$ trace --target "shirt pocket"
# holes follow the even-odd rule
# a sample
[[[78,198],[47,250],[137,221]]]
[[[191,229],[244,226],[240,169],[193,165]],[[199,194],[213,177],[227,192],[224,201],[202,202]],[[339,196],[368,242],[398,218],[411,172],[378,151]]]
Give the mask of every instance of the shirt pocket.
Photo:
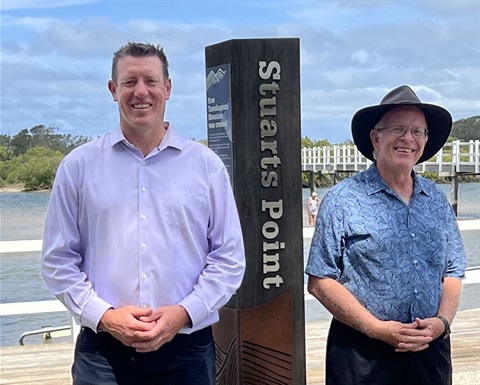
[[[208,225],[209,211],[208,199],[206,191],[200,189],[192,183],[178,182],[168,183],[165,188],[164,209],[166,224],[173,226],[189,228]]]
[[[447,232],[440,228],[429,228],[423,232],[424,236],[424,242],[419,243],[418,252],[419,254],[424,256],[425,260],[429,267],[438,269],[440,267],[442,270],[446,268],[447,260],[448,243],[447,242]]]
[[[382,261],[386,261],[390,259],[396,247],[395,244],[397,242],[399,234],[395,234],[394,230],[387,225],[383,225],[380,223],[350,223],[344,239],[344,246],[345,252],[348,256],[352,264],[359,263],[367,263],[370,261],[376,265]]]

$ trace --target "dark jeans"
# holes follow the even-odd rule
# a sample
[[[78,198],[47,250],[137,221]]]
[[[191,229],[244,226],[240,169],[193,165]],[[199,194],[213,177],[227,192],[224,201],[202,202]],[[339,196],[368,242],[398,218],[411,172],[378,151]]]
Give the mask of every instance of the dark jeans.
[[[407,352],[403,353],[395,352],[393,347],[379,340],[373,339],[333,319],[327,340],[326,365],[326,385],[452,385],[452,370],[450,348],[450,339],[432,341],[427,349],[419,352]]]
[[[87,328],[82,328],[77,340],[72,369],[73,385],[135,385],[139,384],[158,385],[215,385],[215,353],[211,326],[188,335],[178,334],[173,340],[154,352],[144,353],[137,353],[134,348],[127,347],[106,332],[95,333]]]

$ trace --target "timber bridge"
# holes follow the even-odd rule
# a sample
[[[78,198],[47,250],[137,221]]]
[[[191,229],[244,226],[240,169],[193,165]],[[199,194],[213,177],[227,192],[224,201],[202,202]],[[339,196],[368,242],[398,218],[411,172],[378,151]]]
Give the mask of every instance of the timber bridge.
[[[373,163],[363,156],[354,145],[335,145],[329,146],[309,148],[302,148],[302,172],[329,174],[342,173],[355,173],[366,169]],[[440,176],[471,175],[476,175],[480,174],[480,140],[465,142],[457,141],[446,143],[444,146],[435,156],[419,165],[415,166],[415,171],[420,173],[431,172],[438,172]]]
[[[480,140],[466,142],[458,141],[448,142],[444,146],[434,157],[418,165],[414,168],[417,173],[437,172],[440,177],[450,177],[452,182],[452,189],[451,204],[456,214],[457,212],[458,198],[458,176],[463,175],[480,175]],[[315,191],[315,173],[330,174],[332,186],[336,184],[337,175],[343,173],[355,173],[367,169],[373,162],[363,156],[354,145],[335,145],[302,149],[302,173],[309,173],[309,180],[308,184],[311,191]]]

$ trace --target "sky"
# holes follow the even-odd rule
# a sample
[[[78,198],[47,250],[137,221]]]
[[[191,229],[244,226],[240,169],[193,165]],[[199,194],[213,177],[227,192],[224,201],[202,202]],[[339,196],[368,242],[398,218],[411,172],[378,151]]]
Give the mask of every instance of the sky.
[[[1,133],[13,136],[21,130],[40,125],[57,127],[59,133],[97,137],[113,129],[118,122],[118,108],[107,89],[113,52],[129,41],[149,42],[162,45],[168,57],[173,88],[171,99],[167,103],[166,118],[185,136],[198,140],[207,138],[205,75],[205,47],[232,39],[300,38],[301,115],[302,135],[317,140],[326,139],[333,143],[341,143],[351,138],[350,124],[353,113],[364,107],[378,104],[387,92],[403,84],[410,85],[423,102],[438,104],[449,110],[454,121],[480,114],[480,1],[410,1],[378,0],[374,1],[230,0],[215,1],[111,0],[0,0],[1,76]]]

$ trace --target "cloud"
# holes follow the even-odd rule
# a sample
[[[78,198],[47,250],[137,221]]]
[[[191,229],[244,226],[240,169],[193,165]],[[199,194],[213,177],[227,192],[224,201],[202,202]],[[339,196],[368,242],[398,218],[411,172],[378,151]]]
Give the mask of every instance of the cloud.
[[[111,59],[114,51],[128,41],[146,41],[162,44],[169,58],[173,92],[165,114],[185,135],[199,139],[206,137],[205,74],[205,47],[230,39],[300,37],[302,135],[337,143],[350,138],[350,120],[355,111],[367,105],[377,104],[390,89],[402,84],[417,86],[421,100],[441,104],[452,112],[455,119],[478,115],[480,79],[480,32],[478,3],[473,1],[441,2],[428,1],[416,2],[275,1],[255,2],[228,2],[222,18],[206,12],[209,8],[195,2],[124,2],[121,7],[114,7],[112,2],[96,2],[74,8],[66,6],[88,2],[37,2],[30,6],[40,7],[52,3],[64,5],[53,12],[39,10],[7,12],[2,9],[1,73],[2,111],[2,131],[15,133],[22,128],[39,124],[56,124],[61,129],[95,136],[112,128],[117,122],[117,106],[113,103],[106,87],[110,74]]]
[[[27,10],[35,9],[56,8],[69,6],[90,4],[98,2],[101,0],[54,0],[56,1],[48,0],[2,0],[1,5],[1,11],[5,11],[20,10],[29,9]]]

